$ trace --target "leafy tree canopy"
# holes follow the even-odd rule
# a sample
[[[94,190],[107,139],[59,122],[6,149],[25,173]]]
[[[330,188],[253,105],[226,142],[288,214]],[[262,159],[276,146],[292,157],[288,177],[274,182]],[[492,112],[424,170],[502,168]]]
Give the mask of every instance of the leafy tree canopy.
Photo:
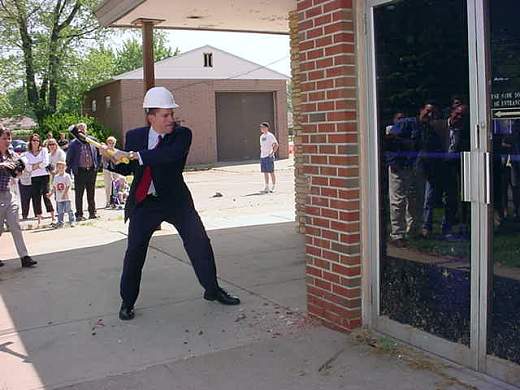
[[[2,61],[10,63],[11,67],[2,71],[3,85],[13,82],[24,87],[29,105],[40,124],[45,116],[56,111],[58,106],[59,84],[65,77],[64,68],[72,53],[81,53],[90,41],[100,40],[108,32],[101,28],[93,14],[93,10],[98,0],[0,0],[0,42]]]
[[[23,114],[33,116],[42,126],[44,118],[57,112],[68,112],[80,114],[83,94],[97,84],[107,80],[116,75],[142,66],[142,49],[139,31],[123,32],[124,43],[119,49],[105,45],[113,38],[122,33],[100,27],[93,11],[99,0],[0,0],[0,92],[0,116]],[[156,61],[179,53],[168,46],[166,33],[157,31],[154,34],[154,52]]]
[[[133,32],[131,38],[125,41],[120,49],[116,50],[115,57],[115,74],[120,74],[139,68],[143,66],[143,54],[141,37],[139,33]],[[154,60],[159,61],[172,56],[179,54],[179,49],[172,50],[167,43],[167,36],[163,31],[154,30]]]

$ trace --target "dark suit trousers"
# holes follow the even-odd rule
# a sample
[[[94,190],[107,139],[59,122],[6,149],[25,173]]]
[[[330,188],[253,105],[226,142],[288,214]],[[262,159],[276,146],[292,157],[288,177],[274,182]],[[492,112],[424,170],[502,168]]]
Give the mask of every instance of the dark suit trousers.
[[[127,250],[126,250],[120,288],[121,298],[126,305],[133,307],[138,296],[142,272],[150,240],[153,233],[163,221],[173,224],[178,231],[199,282],[206,291],[215,291],[218,287],[214,254],[208,236],[197,212],[192,205],[168,211],[159,200],[148,197],[142,203],[135,208],[130,218]]]
[[[96,214],[95,197],[95,186],[97,173],[94,168],[90,169],[78,168],[77,173],[74,178],[75,190],[75,195],[76,217],[83,217],[83,195],[86,189],[87,196],[88,210],[90,216],[94,216]]]

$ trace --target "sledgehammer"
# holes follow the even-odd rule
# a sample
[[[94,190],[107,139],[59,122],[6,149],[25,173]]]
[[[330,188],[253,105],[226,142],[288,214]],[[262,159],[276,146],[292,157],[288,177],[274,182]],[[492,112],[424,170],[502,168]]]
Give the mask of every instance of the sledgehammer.
[[[94,146],[99,149],[103,149],[104,145],[92,137],[80,132],[77,126],[70,126],[69,131],[76,139],[85,144],[90,144]],[[106,154],[113,158],[118,150],[119,149],[104,149]],[[130,160],[126,157],[122,157],[116,162],[118,163],[129,164]]]

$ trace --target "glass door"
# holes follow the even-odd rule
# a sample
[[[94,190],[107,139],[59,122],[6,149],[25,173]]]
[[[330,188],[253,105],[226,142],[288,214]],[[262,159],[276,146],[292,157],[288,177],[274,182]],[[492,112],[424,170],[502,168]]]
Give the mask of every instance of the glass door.
[[[491,175],[490,179],[491,204],[487,209],[488,223],[488,276],[485,280],[487,307],[482,323],[486,323],[486,337],[483,341],[484,349],[487,353],[485,368],[487,372],[516,385],[520,385],[520,40],[519,5],[518,0],[493,0],[482,4],[485,24],[484,28],[488,32],[486,41],[487,67],[486,78],[488,89],[487,107],[488,129],[486,143],[490,154]]]
[[[368,212],[372,284],[372,325],[380,331],[516,385],[520,385],[520,29],[518,0],[367,0],[367,18],[369,113],[369,188],[374,188]]]
[[[478,326],[479,227],[478,223],[480,208],[478,201],[479,175],[475,175],[477,143],[473,124],[478,116],[476,90],[475,47],[467,43],[474,42],[475,26],[473,0],[416,0],[382,1],[368,1],[368,26],[370,90],[372,161],[378,161],[371,174],[377,193],[373,196],[372,219],[374,268],[373,303],[373,325],[379,330],[468,366],[477,368]]]

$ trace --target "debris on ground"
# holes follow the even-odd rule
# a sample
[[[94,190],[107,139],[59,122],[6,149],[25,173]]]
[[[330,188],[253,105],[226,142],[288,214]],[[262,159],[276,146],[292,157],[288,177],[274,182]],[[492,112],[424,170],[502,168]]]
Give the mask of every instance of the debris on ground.
[[[100,328],[105,327],[105,325],[102,318],[99,318],[92,327],[91,330],[91,335],[95,336],[96,334],[96,329]]]
[[[240,313],[235,320],[235,322],[238,322],[247,318],[247,315],[244,313]]]
[[[212,198],[216,198],[223,197],[223,194],[219,192],[216,192],[212,197]]]
[[[360,329],[352,332],[351,335],[352,339],[360,344],[368,345],[373,348],[375,353],[388,354],[405,363],[412,369],[429,371],[441,377],[443,381],[437,385],[437,390],[442,390],[451,388],[454,384],[468,390],[479,390],[475,386],[468,384],[449,374],[445,370],[451,366],[429,357],[420,351],[402,344],[392,338],[384,336],[378,336],[366,329]]]

